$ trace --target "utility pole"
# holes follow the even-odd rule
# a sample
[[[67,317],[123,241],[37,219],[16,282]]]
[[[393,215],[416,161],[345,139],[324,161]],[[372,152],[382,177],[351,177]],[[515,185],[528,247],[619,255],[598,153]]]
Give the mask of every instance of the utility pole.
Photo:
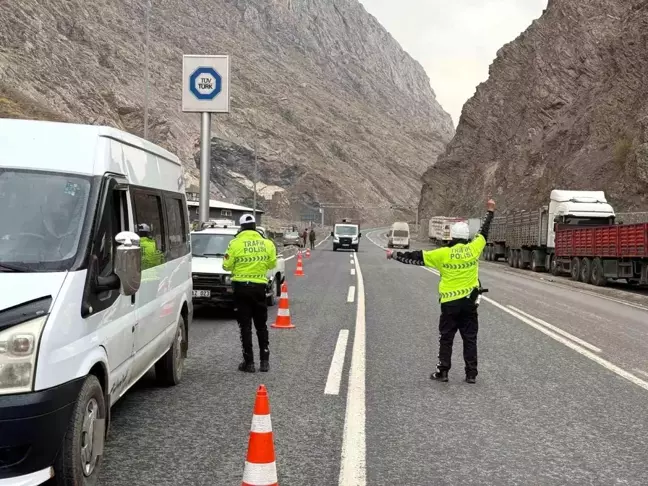
[[[148,139],[148,130],[149,124],[148,120],[149,114],[149,93],[150,89],[149,76],[149,48],[150,30],[149,26],[150,22],[150,13],[152,6],[152,0],[146,0],[145,29],[146,29],[145,40],[145,95],[144,118],[144,139]]]
[[[254,143],[254,182],[253,180],[254,185],[253,208],[253,215],[256,221],[257,203],[257,191],[258,169],[258,161],[257,152],[258,148],[256,135],[255,134]]]

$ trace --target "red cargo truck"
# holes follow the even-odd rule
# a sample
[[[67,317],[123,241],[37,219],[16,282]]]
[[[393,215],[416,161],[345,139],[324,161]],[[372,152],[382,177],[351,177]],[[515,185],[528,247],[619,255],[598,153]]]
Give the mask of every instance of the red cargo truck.
[[[632,284],[648,284],[648,223],[583,227],[560,225],[556,227],[555,247],[556,263],[554,274],[566,272],[575,280],[601,286],[609,279],[625,279]]]

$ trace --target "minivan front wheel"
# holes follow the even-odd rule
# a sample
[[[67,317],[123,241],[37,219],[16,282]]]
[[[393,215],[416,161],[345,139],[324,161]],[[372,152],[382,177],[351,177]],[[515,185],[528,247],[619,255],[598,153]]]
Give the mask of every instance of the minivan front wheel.
[[[155,365],[156,380],[163,386],[174,386],[180,383],[182,377],[185,357],[183,353],[183,346],[186,339],[185,318],[181,315],[179,319],[173,341],[168,351]]]
[[[55,468],[55,484],[59,486],[77,485],[88,486],[93,486],[97,484],[101,457],[97,452],[103,450],[103,444],[98,444],[96,434],[105,434],[101,427],[105,427],[106,405],[103,391],[100,383],[96,376],[90,374],[85,380],[81,388],[68,425],[68,429]]]

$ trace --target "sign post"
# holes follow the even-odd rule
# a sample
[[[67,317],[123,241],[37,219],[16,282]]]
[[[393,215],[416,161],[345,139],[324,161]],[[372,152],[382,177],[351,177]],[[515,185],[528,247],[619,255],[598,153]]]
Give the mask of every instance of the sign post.
[[[209,193],[211,169],[211,113],[229,113],[230,109],[229,83],[230,71],[229,55],[213,55],[209,56],[193,55],[183,55],[183,75],[182,112],[201,113],[200,162],[199,219],[201,223],[209,221]]]

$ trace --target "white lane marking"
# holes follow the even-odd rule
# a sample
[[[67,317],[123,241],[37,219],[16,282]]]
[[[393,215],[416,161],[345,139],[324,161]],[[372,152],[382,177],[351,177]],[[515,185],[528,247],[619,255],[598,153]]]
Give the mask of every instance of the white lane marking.
[[[440,276],[440,272],[437,270],[433,268],[426,267],[422,267],[423,269],[428,271],[438,276]]]
[[[356,273],[355,269],[351,269],[350,272],[350,273],[353,277]]]
[[[520,310],[513,306],[508,305],[509,308],[518,313],[535,322],[548,328],[557,333],[562,335],[586,348],[587,348],[594,352],[599,353],[603,350],[559,328],[543,320],[533,316]]]
[[[354,302],[355,294],[355,286],[350,286],[348,291],[347,302],[351,303]]]
[[[358,286],[358,299],[354,338],[347,396],[347,402],[345,418],[339,480],[339,486],[366,486],[366,464],[365,409],[365,365],[366,339],[365,328],[366,324],[365,317],[365,296],[364,283],[359,262],[356,258],[356,267]]]
[[[378,230],[367,233],[367,237],[371,243],[383,250],[387,250],[389,249],[377,243],[372,239],[370,235],[373,234],[377,233],[382,230],[379,229]]]
[[[317,247],[319,246],[329,239],[330,235],[323,240],[316,244],[315,247]],[[296,256],[297,255],[292,255],[292,256],[285,258],[284,261],[288,261],[295,258]]]
[[[634,368],[633,371],[634,371],[647,377],[648,377],[648,372],[642,370],[637,368]]]
[[[338,395],[339,393],[341,380],[344,364],[349,332],[347,329],[340,330],[329,371],[324,393],[328,395]]]
[[[489,298],[482,296],[483,300],[524,322],[557,341],[561,343],[618,375],[619,376],[648,391],[648,382],[641,379],[621,368],[595,354],[581,346],[553,332],[541,325],[525,317]]]

